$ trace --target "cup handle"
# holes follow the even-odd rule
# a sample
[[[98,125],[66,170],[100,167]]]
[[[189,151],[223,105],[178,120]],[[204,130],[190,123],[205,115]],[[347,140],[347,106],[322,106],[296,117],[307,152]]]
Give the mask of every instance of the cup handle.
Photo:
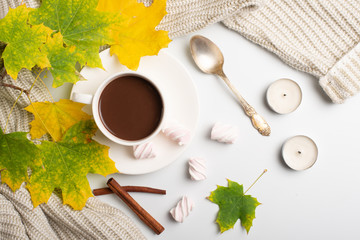
[[[92,103],[93,95],[89,94],[86,94],[73,92],[71,98],[71,100],[77,102],[86,104],[90,104]]]

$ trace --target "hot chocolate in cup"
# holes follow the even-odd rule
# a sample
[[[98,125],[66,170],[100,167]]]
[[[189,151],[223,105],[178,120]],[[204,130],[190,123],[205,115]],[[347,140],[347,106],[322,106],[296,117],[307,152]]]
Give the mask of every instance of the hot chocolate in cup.
[[[114,142],[123,145],[132,146],[141,144],[148,141],[159,133],[163,125],[165,114],[165,105],[164,96],[158,86],[148,77],[143,74],[135,72],[121,72],[110,76],[101,84],[93,96],[92,95],[73,92],[72,101],[81,102],[87,104],[92,104],[92,110],[94,119],[100,131],[108,138]]]

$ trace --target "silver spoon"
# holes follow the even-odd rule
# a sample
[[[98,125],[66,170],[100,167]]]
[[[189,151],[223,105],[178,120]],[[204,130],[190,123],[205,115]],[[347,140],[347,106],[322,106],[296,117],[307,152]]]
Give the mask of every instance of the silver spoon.
[[[214,74],[218,76],[225,81],[227,85],[232,91],[239,101],[247,116],[249,116],[255,129],[257,129],[260,134],[265,136],[269,136],[271,132],[270,127],[263,117],[260,116],[251,105],[248,104],[235,87],[228,79],[223,71],[224,58],[222,53],[218,47],[214,43],[208,39],[200,35],[196,35],[191,38],[190,43],[190,48],[192,56],[195,62],[200,69],[204,72],[210,74]]]

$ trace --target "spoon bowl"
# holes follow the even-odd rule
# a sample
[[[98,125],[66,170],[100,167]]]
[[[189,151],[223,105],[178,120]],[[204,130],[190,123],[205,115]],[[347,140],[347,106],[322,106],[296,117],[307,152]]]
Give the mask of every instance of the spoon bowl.
[[[210,40],[200,35],[195,35],[197,36],[192,37],[190,41],[190,50],[194,60],[197,65],[203,72],[211,74],[216,74],[222,70],[224,59],[223,55],[219,48]]]
[[[236,96],[247,116],[249,116],[255,129],[257,129],[260,134],[265,136],[269,136],[271,132],[270,127],[265,120],[255,110],[241,95],[235,87],[226,76],[223,70],[224,58],[222,53],[218,47],[210,40],[200,35],[196,35],[191,38],[190,43],[190,50],[193,58],[197,66],[204,72],[209,74],[213,74],[217,75],[224,80],[224,81],[232,91],[235,96]]]

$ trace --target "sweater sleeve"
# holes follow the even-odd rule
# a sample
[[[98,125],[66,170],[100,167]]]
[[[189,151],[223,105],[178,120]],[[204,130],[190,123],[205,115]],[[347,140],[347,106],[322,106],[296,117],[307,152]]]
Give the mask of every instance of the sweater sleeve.
[[[262,6],[259,10],[242,14],[236,14],[231,16],[223,21],[226,26],[238,32],[247,38],[279,56],[284,62],[297,69],[311,74],[319,78],[320,85],[334,103],[342,103],[347,98],[356,94],[360,89],[360,1],[334,0],[265,0]]]

